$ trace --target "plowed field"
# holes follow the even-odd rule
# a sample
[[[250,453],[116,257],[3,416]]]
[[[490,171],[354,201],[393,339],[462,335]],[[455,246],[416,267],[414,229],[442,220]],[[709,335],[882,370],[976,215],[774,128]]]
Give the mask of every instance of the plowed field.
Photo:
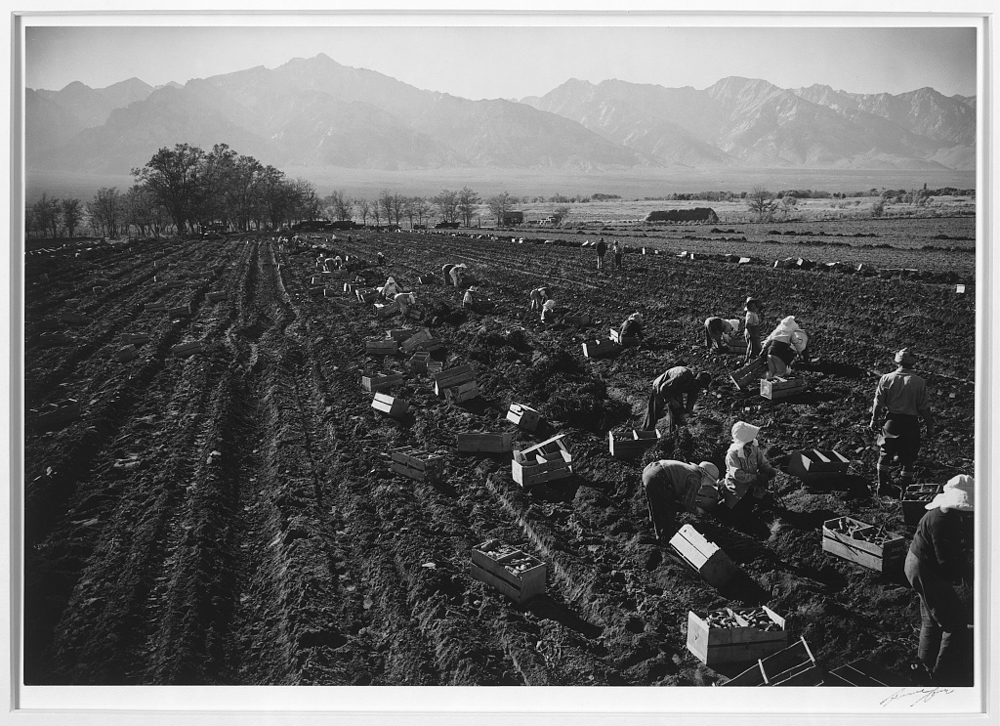
[[[821,551],[822,521],[845,513],[910,537],[898,503],[841,493],[809,493],[785,473],[776,482],[787,511],[775,518],[734,521],[683,515],[726,551],[749,577],[719,592],[668,548],[653,543],[639,472],[654,458],[722,461],[735,419],[767,424],[761,440],[773,461],[799,447],[836,449],[852,460],[852,473],[870,481],[876,453],[866,424],[877,375],[891,369],[891,353],[906,344],[915,348],[932,391],[939,432],[923,448],[919,479],[940,484],[959,471],[973,473],[975,299],[943,284],[627,254],[625,272],[595,272],[593,250],[441,235],[354,233],[351,241],[316,237],[307,242],[350,256],[351,274],[331,282],[329,297],[315,294],[316,250],[285,247],[269,236],[233,236],[224,242],[174,241],[29,257],[26,269],[25,407],[25,681],[30,684],[395,685],[710,685],[743,669],[705,667],[685,647],[688,613],[762,602],[784,616],[827,669],[865,656],[905,680],[917,643],[918,600],[899,575],[884,576]],[[703,348],[701,321],[710,314],[737,315],[748,293],[763,299],[768,326],[792,313],[810,334],[814,363],[801,371],[811,389],[792,401],[770,402],[727,381],[741,356],[710,354]],[[688,425],[633,462],[610,457],[607,434],[639,425],[651,379],[676,361],[713,372],[718,383],[702,398]],[[368,357],[364,343],[404,325],[428,328],[445,346],[432,354],[447,367],[472,364],[481,396],[457,405],[437,396],[427,373],[407,372],[406,357]],[[458,454],[455,434],[468,431],[511,432],[519,449],[561,432],[573,458],[573,476],[524,489],[511,479],[510,455]],[[547,592],[520,606],[469,574],[470,548],[492,537],[519,547],[548,564]],[[377,285],[390,275],[417,294],[425,320],[381,319],[342,287],[358,272]],[[646,315],[648,342],[605,359],[584,359],[581,343],[603,337],[633,309]],[[406,445],[442,454],[446,466],[440,481],[417,481],[392,472],[388,452]],[[377,413],[359,379],[369,372],[406,372],[405,380],[388,391],[411,405],[402,421]],[[562,308],[591,313],[592,326],[544,325],[528,309],[527,291],[545,283]],[[480,284],[480,310],[463,311],[460,291],[440,283],[441,264],[465,262]],[[68,399],[79,402],[81,415],[47,431],[34,425],[39,411]],[[510,403],[528,404],[543,413],[543,429],[530,435],[504,420]],[[148,334],[133,360],[117,360],[123,334]],[[173,346],[200,340],[202,349],[187,358],[170,354]],[[80,323],[59,322],[67,310],[86,315]],[[145,308],[161,301],[175,314]]]

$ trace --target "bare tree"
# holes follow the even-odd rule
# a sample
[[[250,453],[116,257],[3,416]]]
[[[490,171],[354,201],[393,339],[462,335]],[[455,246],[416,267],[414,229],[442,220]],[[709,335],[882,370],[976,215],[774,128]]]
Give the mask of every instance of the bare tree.
[[[431,200],[437,209],[442,221],[449,222],[453,222],[457,220],[458,214],[458,193],[454,191],[445,189]]]
[[[457,210],[461,215],[466,227],[471,227],[472,223],[472,218],[482,200],[476,192],[467,186],[465,186],[457,193]]]
[[[492,197],[487,200],[487,204],[491,213],[495,216],[498,226],[502,225],[504,216],[510,207],[510,194],[505,191]]]
[[[555,224],[561,224],[564,219],[571,213],[571,206],[563,205],[555,208],[550,215]]]
[[[386,219],[387,225],[392,225],[394,206],[394,195],[388,190],[386,189],[381,192],[377,203],[381,206],[382,213]]]
[[[367,220],[372,214],[371,204],[370,200],[364,198],[356,200],[355,204],[362,219],[363,226],[367,226]]]
[[[773,195],[762,186],[753,186],[747,198],[748,210],[752,213],[758,222],[771,221],[773,215],[777,208],[778,204],[773,198]]]
[[[68,236],[72,237],[77,228],[79,228],[82,222],[84,212],[81,200],[76,198],[70,198],[61,200],[61,214],[63,227],[66,231]]]
[[[412,207],[419,224],[423,224],[425,220],[429,218],[432,211],[432,208],[428,200],[422,197],[414,197],[412,201]]]

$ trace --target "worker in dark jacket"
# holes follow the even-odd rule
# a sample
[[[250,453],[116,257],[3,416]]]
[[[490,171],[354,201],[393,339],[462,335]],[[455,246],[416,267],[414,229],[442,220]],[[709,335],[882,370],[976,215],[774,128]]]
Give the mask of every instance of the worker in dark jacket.
[[[934,686],[972,686],[973,648],[967,613],[954,585],[972,586],[974,574],[972,552],[974,521],[974,479],[960,474],[947,482],[942,493],[926,506],[928,510],[920,520],[904,564],[904,574],[920,598],[921,625],[917,657]]]
[[[692,369],[682,365],[670,368],[654,379],[648,401],[646,415],[642,425],[643,430],[654,430],[659,419],[666,413],[668,420],[668,428],[672,430],[684,424],[685,413],[692,414],[699,391],[709,388],[712,381],[710,374],[703,371],[696,375]]]
[[[449,286],[451,283],[451,279],[450,275],[451,271],[454,266],[453,264],[446,264],[441,267],[443,280],[445,286]]]
[[[625,320],[620,329],[620,338],[630,337],[634,337],[641,340],[644,336],[643,321],[641,314],[635,311]]]
[[[708,317],[704,323],[706,348],[712,349],[713,347],[717,350],[724,352],[728,352],[730,342],[735,339],[739,331],[740,324],[738,319],[725,319],[718,317]]]
[[[604,269],[604,258],[607,251],[607,246],[603,237],[600,237],[596,246],[596,250],[598,258],[597,263],[597,269]]]
[[[877,464],[878,494],[892,496],[902,493],[913,480],[916,462],[921,444],[920,419],[924,421],[928,436],[934,436],[934,419],[928,401],[926,380],[914,373],[915,358],[909,350],[905,348],[896,353],[894,360],[897,365],[896,370],[881,377],[877,386],[873,403],[870,427],[872,431],[879,431],[879,421],[884,410],[886,416],[876,443],[881,447]],[[890,467],[894,458],[898,458],[901,466],[899,488],[893,488],[890,479]]]
[[[697,465],[675,460],[659,460],[651,463],[643,469],[642,482],[647,500],[649,515],[658,542],[667,542],[677,532],[676,515],[682,510],[694,513],[714,509],[719,501],[718,479],[720,469],[711,462],[704,461]]]

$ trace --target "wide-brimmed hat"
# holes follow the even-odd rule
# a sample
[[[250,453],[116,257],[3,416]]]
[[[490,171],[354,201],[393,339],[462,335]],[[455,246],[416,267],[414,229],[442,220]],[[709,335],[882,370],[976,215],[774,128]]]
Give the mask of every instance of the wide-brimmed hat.
[[[732,428],[732,437],[735,443],[746,444],[755,440],[761,427],[753,425],[743,421],[737,421]]]
[[[896,353],[894,357],[894,362],[907,367],[913,365],[916,361],[915,357],[908,348],[903,348]]]
[[[761,306],[760,301],[751,297],[747,297],[745,304],[745,309],[749,310],[751,306],[758,308]]]
[[[710,476],[714,480],[719,480],[720,472],[717,466],[713,463],[709,461],[702,461],[697,466]]]
[[[942,492],[924,507],[928,510],[939,508],[944,512],[951,510],[970,512],[974,510],[974,478],[967,475],[958,475],[947,481]]]

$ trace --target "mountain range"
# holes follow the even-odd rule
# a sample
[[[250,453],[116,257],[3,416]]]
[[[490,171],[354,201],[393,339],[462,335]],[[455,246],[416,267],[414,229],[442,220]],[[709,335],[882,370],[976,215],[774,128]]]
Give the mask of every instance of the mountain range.
[[[153,88],[135,77],[98,90],[75,81],[59,91],[25,89],[26,160],[28,169],[119,175],[146,163],[158,148],[184,142],[207,148],[219,142],[276,167],[293,166],[399,170],[453,168],[540,169],[594,171],[647,167],[663,168],[708,167],[860,169],[975,169],[976,97],[945,96],[928,87],[901,94],[854,94],[819,85],[785,90],[762,80],[728,76],[703,91],[609,80],[594,84],[572,78],[543,96],[511,100],[472,100],[417,88],[374,71],[347,67],[322,54],[308,59],[294,59],[274,70],[261,67]]]

